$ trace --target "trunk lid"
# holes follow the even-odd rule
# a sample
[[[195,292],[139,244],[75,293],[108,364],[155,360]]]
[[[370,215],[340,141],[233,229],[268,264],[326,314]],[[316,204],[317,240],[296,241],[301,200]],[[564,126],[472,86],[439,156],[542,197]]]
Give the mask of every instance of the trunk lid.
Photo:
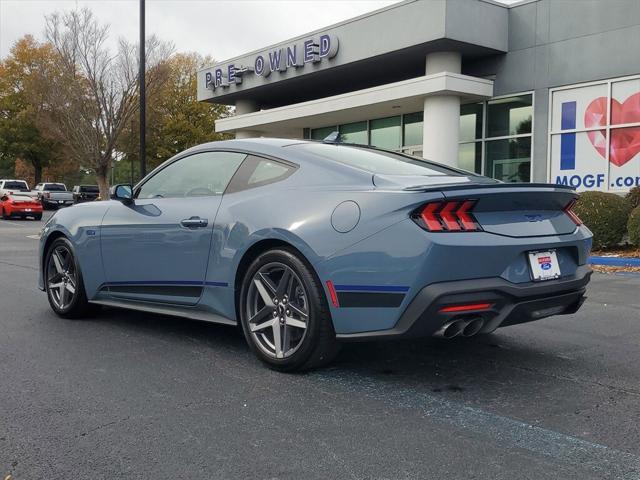
[[[441,175],[429,176],[407,176],[373,175],[373,182],[376,187],[388,190],[400,190],[410,192],[419,192],[438,191],[443,195],[445,201],[475,200],[472,213],[484,231],[495,234],[513,237],[527,237],[572,234],[576,228],[574,221],[566,214],[565,209],[578,196],[573,188],[565,186],[546,184],[524,184],[502,183],[489,178],[471,174],[456,176]]]
[[[500,184],[477,186],[470,185],[465,188],[451,187],[440,189],[446,200],[461,200],[468,199],[476,201],[472,212],[484,231],[512,237],[527,237],[572,234],[577,227],[573,220],[566,214],[565,209],[578,196],[573,189],[546,184]]]

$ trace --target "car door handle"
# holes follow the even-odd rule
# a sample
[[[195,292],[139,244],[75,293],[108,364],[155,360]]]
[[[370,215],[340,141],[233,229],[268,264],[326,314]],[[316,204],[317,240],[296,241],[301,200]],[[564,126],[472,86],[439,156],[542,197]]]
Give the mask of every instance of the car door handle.
[[[195,216],[193,216],[187,219],[183,219],[181,222],[181,225],[188,228],[202,228],[207,226],[208,224],[208,220]]]

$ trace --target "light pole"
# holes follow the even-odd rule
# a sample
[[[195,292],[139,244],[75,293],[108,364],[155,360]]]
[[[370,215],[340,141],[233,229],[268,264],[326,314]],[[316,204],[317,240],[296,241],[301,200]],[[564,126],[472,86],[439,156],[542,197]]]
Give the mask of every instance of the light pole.
[[[145,51],[146,47],[145,40],[145,0],[140,0],[139,4],[140,8],[139,20],[140,22],[140,45],[139,74],[140,122],[140,178],[143,178],[146,174],[146,123],[145,98],[146,94],[145,75]]]

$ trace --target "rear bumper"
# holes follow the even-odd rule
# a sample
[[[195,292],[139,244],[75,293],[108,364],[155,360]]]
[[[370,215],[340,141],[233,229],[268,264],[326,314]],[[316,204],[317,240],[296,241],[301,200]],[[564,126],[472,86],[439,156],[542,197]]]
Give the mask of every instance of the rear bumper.
[[[480,317],[485,321],[480,333],[489,333],[497,328],[541,319],[549,316],[575,313],[585,300],[584,294],[592,272],[586,264],[577,268],[574,276],[542,282],[512,283],[500,278],[490,278],[447,282],[431,284],[420,290],[405,310],[394,327],[386,330],[341,334],[336,335],[339,340],[350,341],[408,338],[432,336],[441,326],[453,320],[476,318]],[[480,302],[491,303],[491,308],[476,312],[440,312],[441,308],[452,305],[468,304]]]
[[[73,205],[74,201],[72,199],[68,200],[63,200],[61,204],[59,200],[58,200],[42,198],[41,202],[43,206],[56,207],[65,207]]]

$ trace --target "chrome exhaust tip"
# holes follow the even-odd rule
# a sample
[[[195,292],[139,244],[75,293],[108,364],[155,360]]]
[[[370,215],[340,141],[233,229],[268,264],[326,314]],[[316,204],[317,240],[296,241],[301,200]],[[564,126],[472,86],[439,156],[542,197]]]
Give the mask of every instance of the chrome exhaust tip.
[[[481,318],[476,318],[467,322],[462,330],[461,335],[464,337],[470,337],[475,335],[479,333],[482,328],[484,324],[484,320]]]
[[[455,321],[448,322],[442,325],[433,335],[434,337],[446,339],[451,339],[461,334],[466,326],[466,322],[457,320],[453,320]]]

